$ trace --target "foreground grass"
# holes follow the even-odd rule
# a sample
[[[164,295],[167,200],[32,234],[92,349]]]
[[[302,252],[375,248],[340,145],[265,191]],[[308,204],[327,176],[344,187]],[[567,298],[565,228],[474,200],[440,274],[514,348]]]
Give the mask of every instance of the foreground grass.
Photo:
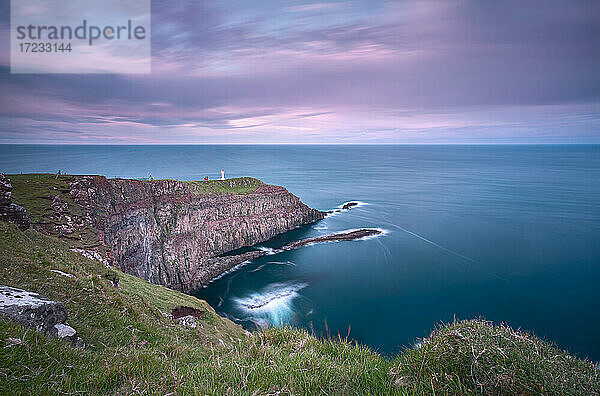
[[[598,394],[598,372],[591,363],[577,359],[532,336],[482,322],[464,322],[442,327],[422,342],[422,347],[408,351],[394,360],[385,359],[368,348],[340,339],[318,339],[301,330],[289,328],[267,330],[250,335],[233,323],[218,316],[205,302],[105,267],[100,263],[70,251],[67,243],[31,230],[20,232],[15,226],[0,222],[0,284],[34,291],[65,304],[70,314],[68,321],[88,344],[85,350],[75,349],[68,344],[0,319],[0,394],[162,394],[261,395],[326,395],[515,394]],[[181,305],[191,306],[204,312],[196,329],[185,327],[162,315]],[[75,279],[54,273],[51,268],[75,275]],[[9,338],[21,339],[17,346]],[[116,279],[121,287],[113,286]]]
[[[531,395],[600,395],[600,372],[592,363],[578,359],[548,343],[524,332],[515,330],[505,325],[497,326],[482,320],[469,320],[441,326],[428,337],[422,340],[419,348],[408,351],[398,359],[396,365],[390,372],[399,386],[406,386],[420,393],[453,394],[472,394]]]

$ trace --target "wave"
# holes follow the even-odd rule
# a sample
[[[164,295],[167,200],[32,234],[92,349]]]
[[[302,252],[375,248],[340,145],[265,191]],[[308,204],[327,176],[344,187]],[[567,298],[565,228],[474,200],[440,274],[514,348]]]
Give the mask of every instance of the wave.
[[[270,321],[272,324],[277,325],[293,313],[293,300],[299,297],[298,291],[308,286],[308,284],[303,282],[295,283],[291,282],[285,283],[273,283],[262,289],[260,292],[251,294],[246,297],[233,299],[238,308],[247,315],[252,317],[254,322],[260,322],[266,320]]]

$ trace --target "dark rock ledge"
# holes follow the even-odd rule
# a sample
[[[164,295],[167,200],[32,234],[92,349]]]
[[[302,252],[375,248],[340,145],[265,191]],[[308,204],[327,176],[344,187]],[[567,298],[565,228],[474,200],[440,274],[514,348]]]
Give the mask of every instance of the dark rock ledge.
[[[193,277],[195,285],[203,284],[204,286],[214,279],[219,277],[223,272],[228,270],[247,261],[269,254],[276,254],[285,251],[293,250],[308,245],[323,243],[356,240],[368,237],[382,235],[384,232],[378,229],[365,228],[349,231],[345,231],[317,237],[309,238],[298,241],[292,242],[280,248],[269,251],[255,250],[237,255],[215,258],[223,267],[215,271],[213,278],[208,278],[205,272]]]

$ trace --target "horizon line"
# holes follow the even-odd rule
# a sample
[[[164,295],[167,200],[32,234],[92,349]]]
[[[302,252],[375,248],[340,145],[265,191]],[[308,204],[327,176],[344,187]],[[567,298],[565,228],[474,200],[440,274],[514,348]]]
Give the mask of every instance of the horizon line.
[[[569,145],[573,146],[580,145],[600,145],[600,142],[549,142],[521,143],[517,142],[509,143],[493,143],[489,142],[483,143],[408,143],[4,143],[0,142],[0,146],[96,146],[293,146],[388,146],[509,146],[548,146]]]

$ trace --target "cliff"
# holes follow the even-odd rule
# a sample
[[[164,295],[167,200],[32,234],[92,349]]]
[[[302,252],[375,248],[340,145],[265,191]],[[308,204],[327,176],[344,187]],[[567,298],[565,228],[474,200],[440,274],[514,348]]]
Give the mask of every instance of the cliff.
[[[12,175],[18,196],[23,199],[23,204],[32,214],[34,228],[47,234],[72,241],[74,247],[98,251],[123,271],[154,283],[184,291],[197,289],[216,276],[237,264],[239,260],[219,256],[230,251],[265,241],[276,235],[323,218],[324,213],[308,207],[283,187],[271,186],[251,178],[193,182],[169,180],[142,181],[136,180],[108,179],[102,176],[62,176],[57,180],[51,175]],[[29,196],[44,197],[45,205],[34,205],[25,198]]]

